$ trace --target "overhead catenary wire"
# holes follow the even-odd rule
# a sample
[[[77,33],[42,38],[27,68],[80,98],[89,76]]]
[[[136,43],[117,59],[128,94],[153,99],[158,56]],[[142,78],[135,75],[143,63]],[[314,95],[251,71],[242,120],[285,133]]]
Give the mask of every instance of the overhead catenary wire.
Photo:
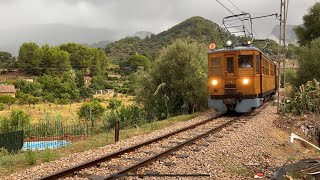
[[[242,13],[245,13],[241,10],[239,9],[241,8],[239,8],[230,0],[228,0],[232,5]]]

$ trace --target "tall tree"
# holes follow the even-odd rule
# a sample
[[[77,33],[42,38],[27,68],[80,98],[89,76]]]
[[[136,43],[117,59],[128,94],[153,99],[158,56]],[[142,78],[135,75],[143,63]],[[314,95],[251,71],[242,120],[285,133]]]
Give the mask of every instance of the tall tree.
[[[294,30],[297,35],[298,41],[300,45],[305,45],[309,43],[311,41],[315,39],[320,37],[320,2],[316,2],[309,10],[308,14],[304,15],[303,18],[303,25],[297,26]]]
[[[28,43],[24,43],[20,46],[18,60],[18,67],[23,70],[27,72],[31,73],[39,67],[39,62],[35,57],[35,53],[38,48],[39,50],[39,46],[37,44],[30,42],[26,42]]]
[[[320,80],[320,38],[317,39],[312,41],[311,40],[310,44],[299,48],[297,52],[299,64],[298,75],[298,85],[300,85],[307,82],[307,81],[315,79]]]
[[[184,41],[178,40],[164,50],[152,68],[149,73],[140,76],[139,84],[137,90],[137,101],[143,104],[148,111],[154,113],[161,118],[165,118],[171,115],[179,114],[183,107],[188,108],[190,113],[195,108],[196,111],[206,106],[207,94],[207,76],[205,51],[199,48],[199,44],[192,43],[190,44]]]
[[[10,70],[16,66],[16,60],[12,55],[12,54],[8,52],[0,51],[0,66],[1,68],[5,68]]]

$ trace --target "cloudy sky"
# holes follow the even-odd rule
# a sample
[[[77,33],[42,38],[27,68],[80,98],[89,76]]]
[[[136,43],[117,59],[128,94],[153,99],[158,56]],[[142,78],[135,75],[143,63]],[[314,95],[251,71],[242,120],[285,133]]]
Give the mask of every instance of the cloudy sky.
[[[10,33],[12,29],[17,30],[23,26],[30,26],[42,24],[61,24],[91,28],[100,28],[112,30],[117,32],[117,38],[132,34],[137,31],[150,31],[154,33],[158,33],[169,28],[178,23],[192,16],[201,16],[220,24],[222,17],[232,15],[215,0],[0,0],[0,29],[6,29],[8,34],[2,33],[3,38],[0,35],[0,39],[11,38]],[[235,13],[241,13],[229,2],[231,1],[239,7],[243,11],[251,13],[253,17],[256,16],[279,12],[280,0],[219,0]],[[302,23],[302,17],[313,4],[320,0],[290,0],[288,19],[287,23],[295,25]],[[274,26],[278,24],[278,20],[271,17],[263,19],[254,20],[254,29],[257,33],[257,38],[268,36],[271,32]],[[21,41],[15,43],[23,42]]]
[[[145,30],[157,33],[167,29],[173,25],[183,20],[192,16],[202,16],[219,23],[224,16],[231,15],[223,7],[214,0],[26,0],[0,0],[0,15],[1,19],[0,24],[1,28],[8,27],[15,27],[28,24],[41,24],[60,23],[79,26],[105,28],[123,31],[126,33],[131,33],[140,30]],[[249,12],[253,15],[264,15],[264,13],[275,13],[279,11],[280,0],[232,0],[242,11]],[[298,24],[302,22],[301,19],[309,7],[313,5],[317,0],[291,0],[289,6],[288,24]],[[268,33],[273,26],[279,22],[273,18],[267,18],[254,22],[254,27],[258,34]],[[227,0],[219,0],[236,13],[240,12]]]

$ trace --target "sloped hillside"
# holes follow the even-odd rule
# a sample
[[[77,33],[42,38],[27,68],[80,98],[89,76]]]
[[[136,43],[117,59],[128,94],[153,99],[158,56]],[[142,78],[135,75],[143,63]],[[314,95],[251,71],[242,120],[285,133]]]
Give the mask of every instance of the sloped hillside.
[[[127,37],[106,46],[106,52],[111,61],[115,62],[125,60],[130,55],[138,53],[146,56],[153,61],[159,54],[160,50],[168,45],[177,39],[185,39],[191,42],[196,42],[208,44],[213,41],[219,46],[222,46],[222,42],[220,37],[219,32],[220,27],[215,23],[211,21],[198,16],[196,17],[192,17],[174,26],[166,31],[160,33],[156,35],[152,35],[143,39],[138,38],[140,37]],[[229,36],[225,31],[221,30],[221,31],[225,36]]]

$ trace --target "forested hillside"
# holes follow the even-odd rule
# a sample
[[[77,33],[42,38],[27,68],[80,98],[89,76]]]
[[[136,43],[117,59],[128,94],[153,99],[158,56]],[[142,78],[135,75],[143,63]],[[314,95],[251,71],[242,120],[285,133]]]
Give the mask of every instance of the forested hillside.
[[[174,26],[166,31],[160,33],[156,35],[152,35],[144,39],[140,39],[139,37],[127,37],[106,46],[106,52],[111,61],[115,62],[120,61],[126,60],[130,55],[139,54],[144,55],[152,61],[159,55],[159,51],[170,44],[177,39],[184,39],[190,42],[195,42],[208,44],[208,42],[214,41],[218,46],[222,46],[222,42],[220,37],[219,32],[220,27],[215,23],[211,21],[198,16],[196,17],[192,17]],[[221,30],[224,35],[229,36],[225,31]]]

